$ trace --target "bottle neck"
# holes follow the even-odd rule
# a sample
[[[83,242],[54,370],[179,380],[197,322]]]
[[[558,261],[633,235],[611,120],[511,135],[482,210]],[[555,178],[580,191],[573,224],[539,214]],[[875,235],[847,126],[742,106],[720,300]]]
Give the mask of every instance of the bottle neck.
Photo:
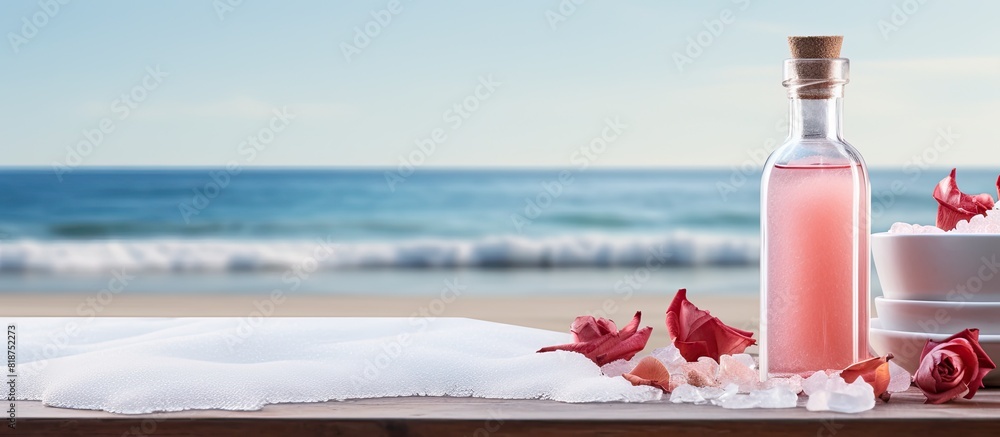
[[[789,99],[789,125],[791,138],[812,139],[825,139],[842,141],[842,97],[836,97],[825,99],[811,99],[793,98]]]

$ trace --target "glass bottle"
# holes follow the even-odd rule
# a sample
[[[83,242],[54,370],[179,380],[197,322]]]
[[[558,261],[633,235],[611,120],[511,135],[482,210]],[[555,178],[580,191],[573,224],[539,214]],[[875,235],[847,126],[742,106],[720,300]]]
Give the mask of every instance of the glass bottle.
[[[789,59],[785,61],[783,85],[788,88],[790,113],[789,136],[785,143],[773,152],[764,166],[761,189],[761,342],[760,357],[761,377],[801,375],[824,369],[841,369],[868,356],[870,190],[867,168],[861,156],[842,136],[842,106],[844,86],[849,80],[849,60],[842,58],[827,59]]]

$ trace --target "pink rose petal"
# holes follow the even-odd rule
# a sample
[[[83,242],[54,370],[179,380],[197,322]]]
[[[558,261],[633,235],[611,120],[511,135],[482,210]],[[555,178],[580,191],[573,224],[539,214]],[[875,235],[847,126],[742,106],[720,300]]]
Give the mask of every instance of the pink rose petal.
[[[595,318],[591,316],[581,316],[576,318],[571,326],[574,342],[567,344],[546,347],[539,350],[539,353],[549,352],[560,350],[576,352],[584,355],[600,366],[620,359],[629,360],[645,347],[651,334],[652,327],[638,328],[641,318],[641,312],[637,312],[632,320],[623,330],[619,331],[613,321],[602,318]]]
[[[859,377],[870,384],[873,388],[875,396],[887,402],[889,396],[887,392],[890,380],[889,362],[893,357],[892,353],[884,356],[872,358],[855,363],[841,371],[840,376],[848,383],[852,383]]]
[[[647,356],[640,361],[633,370],[622,375],[623,377],[634,385],[647,385],[657,387],[666,392],[670,392],[670,375],[663,363],[654,357]]]
[[[675,296],[666,313],[666,326],[675,346],[687,361],[695,361],[700,357],[708,357],[718,361],[723,354],[736,354],[743,353],[747,347],[756,343],[752,336],[752,332],[742,330],[726,325],[706,311],[700,309],[686,299],[686,289],[680,289]]]
[[[938,201],[939,205],[936,222],[936,226],[946,231],[953,230],[960,221],[967,221],[977,215],[982,215],[994,208],[994,200],[990,195],[985,193],[974,196],[963,193],[958,188],[956,180],[956,169],[953,169],[949,176],[940,181],[933,193],[934,199]],[[1000,191],[1000,180],[998,180],[998,191]]]

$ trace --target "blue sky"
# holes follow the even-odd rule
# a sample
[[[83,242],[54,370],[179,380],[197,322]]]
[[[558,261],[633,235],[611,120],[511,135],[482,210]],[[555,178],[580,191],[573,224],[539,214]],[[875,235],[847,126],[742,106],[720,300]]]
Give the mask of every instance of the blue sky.
[[[781,85],[780,63],[787,55],[787,34],[845,34],[844,55],[852,59],[852,83],[847,87],[845,134],[874,166],[903,166],[922,159],[934,165],[1000,165],[1000,129],[1000,48],[999,3],[890,1],[819,2],[739,0],[684,2],[648,1],[437,1],[401,0],[387,24],[375,26],[372,14],[389,8],[391,1],[243,1],[230,9],[222,1],[70,2],[55,9],[45,0],[0,2],[0,29],[6,35],[0,53],[0,165],[48,166],[64,162],[106,118],[113,128],[92,149],[82,148],[80,165],[218,166],[247,157],[240,153],[241,142],[271,125],[275,108],[295,116],[248,164],[276,166],[393,166],[417,149],[415,143],[440,128],[445,138],[423,162],[434,166],[569,166],[574,153],[600,135],[609,118],[625,126],[622,135],[591,163],[596,166],[672,166],[737,165],[785,136],[779,122],[786,117],[786,98]],[[348,57],[344,50],[366,26],[379,32]],[[684,54],[693,39],[700,53],[679,69],[674,54]],[[457,123],[453,105],[464,102],[477,108]],[[123,114],[121,96],[130,93],[145,97]],[[158,81],[144,77],[156,66],[166,74]],[[485,81],[498,83],[489,94],[479,85]],[[24,26],[38,14],[36,31]],[[936,140],[947,131],[952,143]]]

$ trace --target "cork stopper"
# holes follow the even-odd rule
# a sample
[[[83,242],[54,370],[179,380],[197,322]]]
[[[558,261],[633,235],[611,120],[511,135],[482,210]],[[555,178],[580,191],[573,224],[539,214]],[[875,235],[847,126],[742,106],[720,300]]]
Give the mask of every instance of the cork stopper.
[[[819,59],[829,59],[840,58],[841,48],[843,40],[843,36],[789,36],[788,42],[792,58]]]
[[[792,58],[785,61],[783,85],[789,89],[789,96],[793,98],[816,99],[825,99],[843,96],[843,84],[848,83],[849,60],[840,57],[843,36],[791,36],[787,39]]]

